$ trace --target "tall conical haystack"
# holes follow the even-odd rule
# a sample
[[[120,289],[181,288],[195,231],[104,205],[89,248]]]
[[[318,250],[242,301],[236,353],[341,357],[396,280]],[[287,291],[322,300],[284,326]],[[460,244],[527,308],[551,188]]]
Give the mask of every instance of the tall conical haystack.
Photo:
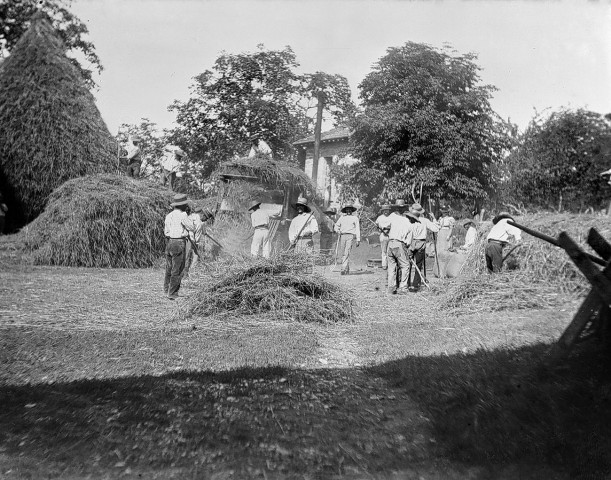
[[[9,230],[22,226],[41,213],[51,192],[67,180],[88,174],[112,171],[116,162],[114,141],[95,104],[93,96],[86,86],[77,68],[65,54],[65,48],[46,15],[39,11],[32,18],[31,26],[15,46],[11,54],[0,66],[0,186],[9,207]]]

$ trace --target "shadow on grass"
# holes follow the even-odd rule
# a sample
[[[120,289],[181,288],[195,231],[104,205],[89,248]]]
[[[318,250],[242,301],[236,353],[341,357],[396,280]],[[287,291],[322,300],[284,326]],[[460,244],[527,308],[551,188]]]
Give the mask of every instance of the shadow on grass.
[[[438,466],[446,458],[456,463],[438,478],[608,478],[611,464],[611,375],[608,358],[598,351],[584,350],[557,369],[540,365],[547,345],[534,346],[447,356],[422,357],[412,356],[366,369],[292,370],[280,367],[247,368],[217,373],[183,371],[157,377],[143,376],[103,380],[84,380],[66,383],[0,387],[0,467],[15,467],[4,459],[22,459],[15,478],[34,478],[67,475],[140,475],[149,478],[203,478],[214,473],[233,470],[238,478],[282,478],[273,475],[311,473],[327,479],[335,475],[389,474],[425,464]],[[499,470],[512,463],[521,465],[518,475],[499,474]],[[475,476],[464,470],[470,465],[488,465]],[[536,469],[550,467],[543,476]]]
[[[415,400],[432,419],[435,438],[449,458],[465,462],[502,464],[511,462],[557,465],[572,478],[610,478],[611,469],[611,362],[607,352],[592,344],[584,347],[563,363],[553,367],[543,364],[550,345],[539,344],[514,349],[480,350],[471,354],[428,357],[409,357],[370,368],[369,372],[387,379],[389,387],[402,390]]]

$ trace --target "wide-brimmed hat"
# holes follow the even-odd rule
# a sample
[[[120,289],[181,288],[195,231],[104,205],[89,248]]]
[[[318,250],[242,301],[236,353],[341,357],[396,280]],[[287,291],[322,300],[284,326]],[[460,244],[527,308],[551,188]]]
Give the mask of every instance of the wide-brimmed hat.
[[[444,213],[448,213],[450,211],[450,207],[448,205],[444,205],[440,207],[440,212]]]
[[[402,209],[407,208],[407,206],[404,199],[396,199],[394,204],[392,205],[391,206],[392,209]]]
[[[137,135],[131,135],[130,138],[132,143],[136,142],[140,142],[141,140],[141,138]]]
[[[412,220],[415,222],[420,223],[420,222],[419,218],[409,211],[405,211],[403,215],[411,220]]]
[[[467,225],[472,224],[470,225],[476,226],[476,222],[473,219],[467,218],[461,221],[463,227],[467,227]]]
[[[343,213],[346,213],[347,210],[350,209],[353,211],[355,211],[357,210],[355,206],[354,205],[349,203],[350,204],[346,204],[340,211]]]
[[[188,198],[186,194],[177,194],[175,195],[174,195],[172,203],[170,203],[170,206],[174,207],[178,206],[187,205],[189,204]]]
[[[492,222],[496,225],[499,221],[503,219],[507,219],[514,220],[510,213],[508,212],[500,212],[498,215],[493,218]]]
[[[389,210],[391,209],[391,206],[388,204],[384,204],[380,206],[380,211]]]
[[[252,200],[249,204],[248,211],[252,210],[252,209],[261,204],[261,202],[257,200]]]
[[[305,207],[304,208],[306,212],[310,212],[311,210],[309,206],[308,205],[308,200],[304,197],[298,197],[298,198],[295,204],[295,208],[297,208],[299,206]]]
[[[337,212],[336,208],[334,207],[329,207],[323,212],[326,214],[331,214],[335,215]]]
[[[418,203],[415,203],[411,205],[409,211],[412,213],[417,214],[421,214],[425,213],[425,211],[423,207]]]

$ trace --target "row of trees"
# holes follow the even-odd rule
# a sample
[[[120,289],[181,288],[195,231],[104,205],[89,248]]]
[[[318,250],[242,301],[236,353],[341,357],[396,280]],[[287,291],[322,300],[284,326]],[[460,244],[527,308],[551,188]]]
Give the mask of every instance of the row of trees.
[[[480,203],[489,199],[499,204],[523,204],[536,207],[581,209],[602,207],[609,188],[598,174],[609,167],[611,144],[611,126],[609,118],[591,111],[566,109],[535,117],[524,133],[492,111],[490,103],[495,87],[481,84],[476,55],[410,42],[402,46],[389,48],[359,85],[360,109],[356,108],[350,97],[350,88],[345,77],[321,72],[300,75],[298,61],[290,46],[280,50],[267,50],[260,44],[255,52],[235,54],[222,53],[211,68],[195,77],[189,100],[174,102],[169,108],[176,113],[177,129],[162,132],[147,118],[138,125],[122,125],[123,134],[136,132],[143,140],[146,160],[156,168],[164,143],[175,143],[189,153],[189,173],[202,182],[223,161],[246,152],[254,141],[261,138],[269,144],[275,157],[290,159],[296,156],[291,142],[315,132],[315,157],[319,150],[323,114],[352,130],[352,154],[361,161],[352,166],[334,170],[345,196],[375,202],[406,196],[414,185],[421,186],[429,196],[446,201]],[[41,5],[34,0],[17,0],[0,5],[0,41],[4,50],[9,51],[26,28],[35,8],[45,8],[67,48],[80,53],[83,65],[74,60],[86,82],[92,87],[92,69],[103,69],[93,45],[85,39],[87,31],[85,24],[69,12],[70,0],[48,0]]]

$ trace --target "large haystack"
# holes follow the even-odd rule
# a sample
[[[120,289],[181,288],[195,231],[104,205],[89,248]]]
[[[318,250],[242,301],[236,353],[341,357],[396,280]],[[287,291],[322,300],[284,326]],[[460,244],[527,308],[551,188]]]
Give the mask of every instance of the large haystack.
[[[16,45],[11,54],[0,66],[0,188],[9,206],[9,229],[20,227],[41,213],[51,192],[67,180],[88,174],[112,171],[115,167],[115,144],[77,68],[65,54],[65,48],[45,14],[38,12],[32,19],[31,26]]]
[[[164,227],[164,217],[171,209],[169,205],[172,193],[154,183],[121,176],[105,174],[82,177],[68,181],[51,194],[44,212],[23,230],[26,250],[31,253],[34,263],[38,264],[91,267],[150,267],[162,256],[165,248]]]

